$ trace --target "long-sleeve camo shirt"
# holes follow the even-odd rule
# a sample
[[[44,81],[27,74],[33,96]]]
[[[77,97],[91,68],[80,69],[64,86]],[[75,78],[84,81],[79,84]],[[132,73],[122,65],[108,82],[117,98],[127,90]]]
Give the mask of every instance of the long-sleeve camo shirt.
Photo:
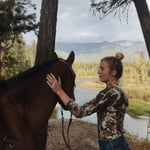
[[[98,135],[99,139],[114,139],[118,137],[124,133],[123,125],[124,115],[125,117],[126,108],[128,105],[128,100],[125,94],[121,88],[117,86],[113,86],[108,88],[107,88],[99,92],[97,96],[87,103],[82,106],[80,106],[72,100],[69,101],[67,105],[68,108],[75,117],[80,118],[87,116],[93,113],[97,112],[98,128]]]

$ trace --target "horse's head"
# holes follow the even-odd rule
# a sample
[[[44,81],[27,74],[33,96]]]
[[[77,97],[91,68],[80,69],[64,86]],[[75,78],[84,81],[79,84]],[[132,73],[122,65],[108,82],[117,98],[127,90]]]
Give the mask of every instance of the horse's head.
[[[59,68],[59,72],[61,79],[62,87],[65,92],[73,99],[75,99],[74,93],[75,81],[75,73],[72,67],[72,65],[74,61],[75,55],[74,57],[74,52],[72,51],[69,55],[67,59],[65,60],[61,59],[58,61],[62,64],[63,64],[65,65],[61,65],[63,66]],[[64,107],[62,108],[66,109],[62,103],[61,101],[60,104]]]

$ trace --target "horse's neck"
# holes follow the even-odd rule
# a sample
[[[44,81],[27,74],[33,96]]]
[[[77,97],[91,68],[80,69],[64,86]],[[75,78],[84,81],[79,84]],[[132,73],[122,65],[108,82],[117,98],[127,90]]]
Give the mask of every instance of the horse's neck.
[[[41,97],[42,96],[37,97],[36,101],[33,101],[35,102],[31,104],[30,102],[29,106],[30,107],[25,109],[27,109],[27,113],[30,121],[31,126],[36,129],[38,130],[39,128],[48,122],[48,120],[52,113],[55,107],[57,102],[57,98],[54,98],[56,97],[52,95],[51,97],[45,94],[45,96]]]

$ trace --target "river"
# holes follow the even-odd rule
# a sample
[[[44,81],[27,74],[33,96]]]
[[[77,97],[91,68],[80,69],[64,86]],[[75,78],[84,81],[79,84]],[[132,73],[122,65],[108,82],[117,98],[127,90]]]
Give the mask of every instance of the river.
[[[144,138],[144,140],[147,136],[147,131],[148,117],[140,116],[142,117],[134,118],[132,117],[127,114],[125,116],[124,125],[124,129],[131,134],[137,136],[139,138]],[[99,91],[98,89],[83,88],[82,86],[78,85],[77,85],[75,89],[75,94],[76,102],[81,105],[88,101],[94,97],[96,96]],[[96,114],[93,114],[90,116],[82,118],[82,120],[94,123],[96,124],[97,122],[97,118]],[[64,117],[67,119],[71,118],[70,117],[70,113],[68,111],[64,111]],[[61,118],[61,113],[58,113],[61,111],[58,111],[57,118]],[[60,109],[60,107],[61,106],[57,105],[57,108]]]

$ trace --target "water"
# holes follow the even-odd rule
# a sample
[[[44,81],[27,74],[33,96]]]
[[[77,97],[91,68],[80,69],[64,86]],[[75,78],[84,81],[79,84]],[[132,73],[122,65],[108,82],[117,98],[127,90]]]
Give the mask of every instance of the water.
[[[144,117],[134,118],[126,114],[125,116],[124,125],[124,129],[131,134],[137,136],[139,138],[144,138],[144,140],[147,136],[147,131],[148,117]],[[75,94],[76,102],[81,105],[95,97],[98,94],[99,90],[95,89],[84,88],[79,85],[78,85],[75,90]],[[97,124],[97,117],[96,113],[90,116],[82,118],[82,120],[86,121]],[[68,111],[64,111],[64,117],[68,119],[70,118],[70,113]],[[58,113],[61,111],[58,111],[57,118],[61,118],[61,113]],[[61,106],[57,105],[57,108],[60,109],[60,107]]]

